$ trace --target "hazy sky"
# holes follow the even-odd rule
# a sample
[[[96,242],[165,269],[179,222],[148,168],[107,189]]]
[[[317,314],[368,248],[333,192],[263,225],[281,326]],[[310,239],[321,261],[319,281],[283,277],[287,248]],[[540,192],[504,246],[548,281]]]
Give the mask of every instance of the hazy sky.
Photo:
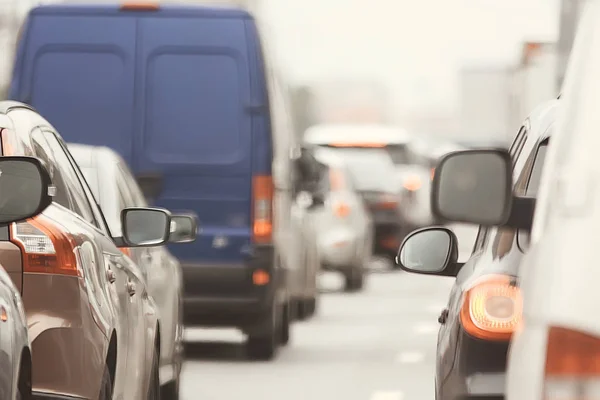
[[[274,44],[279,51],[283,63],[293,81],[309,81],[331,77],[374,76],[386,83],[394,92],[398,102],[411,107],[435,106],[448,107],[454,102],[456,70],[464,63],[504,64],[513,63],[520,50],[520,43],[527,39],[556,39],[558,28],[558,0],[321,0],[263,0],[263,14],[271,29]]]

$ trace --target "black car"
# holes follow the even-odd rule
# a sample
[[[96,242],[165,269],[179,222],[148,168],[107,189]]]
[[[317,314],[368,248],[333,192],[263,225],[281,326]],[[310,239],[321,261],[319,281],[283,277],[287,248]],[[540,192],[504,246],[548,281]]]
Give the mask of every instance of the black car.
[[[424,228],[410,234],[400,248],[396,261],[401,268],[407,271],[425,274],[456,277],[447,306],[441,313],[438,320],[441,325],[438,335],[435,386],[437,400],[480,399],[504,399],[504,381],[509,344],[513,331],[521,321],[521,299],[517,278],[521,259],[528,246],[528,233],[524,230],[490,227],[481,225],[469,260],[464,264],[458,262],[457,238],[451,230],[442,226]],[[510,153],[513,163],[514,195],[534,198],[540,182],[541,172],[559,101],[555,100],[538,108],[526,119],[511,146]],[[452,167],[458,165],[460,156],[468,153],[473,161],[477,158],[478,149],[451,153],[442,158],[436,172],[432,197],[433,212],[446,221],[451,219],[439,212],[439,204],[452,204],[451,190],[444,190],[443,185],[451,185],[455,188],[484,187],[489,193],[489,201],[499,198],[505,189],[486,182],[477,182],[472,168],[451,174]],[[474,201],[473,204],[462,204],[458,207],[482,207]],[[464,222],[459,214],[452,217],[455,222]],[[479,168],[487,168],[483,163]],[[523,221],[524,227],[529,221]]]

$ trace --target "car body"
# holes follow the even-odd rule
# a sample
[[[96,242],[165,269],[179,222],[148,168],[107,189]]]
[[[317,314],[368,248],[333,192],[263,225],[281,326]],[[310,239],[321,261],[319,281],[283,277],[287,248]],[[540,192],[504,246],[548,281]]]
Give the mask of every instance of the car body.
[[[160,379],[164,397],[168,399],[178,398],[179,380],[183,359],[182,275],[179,261],[169,253],[165,246],[141,248],[124,249],[125,253],[139,266],[148,287],[148,292],[157,304],[159,314],[159,325],[161,341],[160,358]],[[69,144],[69,150],[82,172],[102,210],[112,235],[121,236],[122,231],[121,212],[124,208],[147,207],[144,197],[128,167],[122,158],[114,151],[106,147]]]
[[[0,260],[21,293],[25,310],[32,353],[32,387],[35,398],[69,399],[110,398],[151,399],[158,387],[158,356],[160,348],[156,307],[151,297],[147,296],[146,283],[140,270],[117,246],[137,247],[142,245],[144,235],[157,233],[152,230],[161,228],[162,241],[153,239],[151,243],[162,243],[168,238],[169,213],[158,209],[127,210],[121,215],[128,227],[123,237],[117,238],[111,236],[101,211],[61,137],[53,126],[30,107],[19,102],[0,102],[0,135],[3,156],[31,155],[41,160],[50,172],[54,193],[53,201],[40,215],[28,220],[0,228]],[[153,219],[155,215],[163,218],[160,224]],[[132,222],[141,228],[132,231]],[[140,223],[150,223],[145,228]]]
[[[409,163],[406,146],[410,136],[403,130],[388,126],[372,125],[358,125],[326,124],[312,126],[305,132],[304,140],[307,145],[328,148],[343,158],[353,177],[355,188],[367,205],[375,226],[374,254],[392,259],[395,257],[396,251],[403,238],[412,228],[402,217],[401,211],[403,174],[413,168]]]
[[[371,259],[373,250],[374,231],[373,224],[368,210],[353,185],[352,176],[344,162],[335,152],[325,148],[319,148],[315,150],[315,158],[327,167],[328,189],[325,196],[325,206],[317,209],[311,216],[315,224],[317,241],[323,269],[341,272],[345,279],[345,288],[349,291],[362,290],[365,278],[366,268]]]
[[[271,49],[260,35],[258,23],[247,11],[233,6],[229,7],[156,5],[79,5],[63,4],[42,6],[32,9],[24,26],[10,91],[11,98],[26,100],[55,123],[68,142],[106,146],[116,151],[129,165],[150,204],[174,210],[189,210],[197,214],[203,226],[196,241],[185,246],[168,246],[182,264],[184,288],[184,323],[189,326],[240,328],[248,337],[248,353],[252,358],[271,359],[279,346],[289,341],[290,293],[306,282],[304,270],[306,260],[318,260],[304,240],[308,237],[292,216],[292,205],[296,198],[295,159],[300,147],[286,103],[285,87]],[[302,293],[316,295],[312,282]],[[294,276],[304,278],[299,282],[290,282]]]
[[[7,271],[0,266],[0,398],[14,400],[29,399],[31,395],[31,381],[32,377],[31,350],[25,313],[20,293]],[[52,200],[48,193],[50,186],[50,178],[47,171],[37,159],[22,157],[1,157],[0,165],[0,223],[4,224],[17,222],[37,215],[49,205]],[[3,254],[0,246],[0,262]],[[21,279],[16,275],[14,279]]]
[[[455,235],[446,228],[437,227],[421,230],[407,238],[399,254],[401,264],[408,266],[410,259],[426,259],[419,268],[403,268],[409,271],[456,277],[447,305],[439,317],[440,326],[437,345],[436,378],[436,400],[480,399],[503,399],[507,356],[511,336],[521,315],[520,292],[516,282],[522,259],[528,245],[527,233],[517,229],[505,229],[481,225],[470,257],[464,265],[449,260],[442,266],[426,267],[438,261],[433,259],[438,254],[446,255],[451,247],[457,246]],[[509,153],[513,166],[514,194],[535,198],[539,186],[543,165],[559,106],[559,99],[537,107],[523,123],[514,140]],[[444,231],[448,239],[445,244],[434,238],[434,234],[440,237]],[[501,307],[511,308],[511,313],[501,316]],[[479,313],[484,308],[488,313]]]

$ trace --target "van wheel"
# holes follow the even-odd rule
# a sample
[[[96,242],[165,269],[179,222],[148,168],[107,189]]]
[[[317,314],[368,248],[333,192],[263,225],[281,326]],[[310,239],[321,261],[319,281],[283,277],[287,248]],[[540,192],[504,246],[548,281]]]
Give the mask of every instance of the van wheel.
[[[108,366],[105,365],[100,389],[99,400],[112,400],[113,389],[112,385],[112,381],[110,373]]]
[[[249,335],[246,345],[246,352],[250,359],[257,360],[268,361],[273,359],[276,353],[278,343],[278,338],[279,334],[278,330],[279,326],[275,301],[274,299],[269,311],[265,317],[265,324],[266,326],[262,332]]]
[[[162,387],[161,392],[161,399],[166,400],[179,400],[179,388],[180,380],[178,375],[175,380],[167,383]]]
[[[345,276],[345,292],[353,292],[362,290],[364,286],[364,272],[362,269],[352,268]]]
[[[290,326],[291,318],[289,301],[283,308],[281,319],[280,334],[280,344],[284,346],[288,344],[290,339]]]

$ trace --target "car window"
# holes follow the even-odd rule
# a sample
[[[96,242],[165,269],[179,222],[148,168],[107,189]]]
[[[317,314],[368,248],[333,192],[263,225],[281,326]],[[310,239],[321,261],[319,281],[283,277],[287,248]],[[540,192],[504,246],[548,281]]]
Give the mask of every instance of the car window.
[[[61,174],[69,188],[73,204],[72,210],[94,226],[99,227],[93,211],[85,191],[75,170],[65,150],[53,132],[49,131],[44,131],[43,136],[56,162],[57,167],[61,170]]]
[[[147,207],[147,203],[143,194],[133,175],[129,169],[126,164],[120,162],[118,165],[118,170],[129,193],[132,202],[130,207]]]

